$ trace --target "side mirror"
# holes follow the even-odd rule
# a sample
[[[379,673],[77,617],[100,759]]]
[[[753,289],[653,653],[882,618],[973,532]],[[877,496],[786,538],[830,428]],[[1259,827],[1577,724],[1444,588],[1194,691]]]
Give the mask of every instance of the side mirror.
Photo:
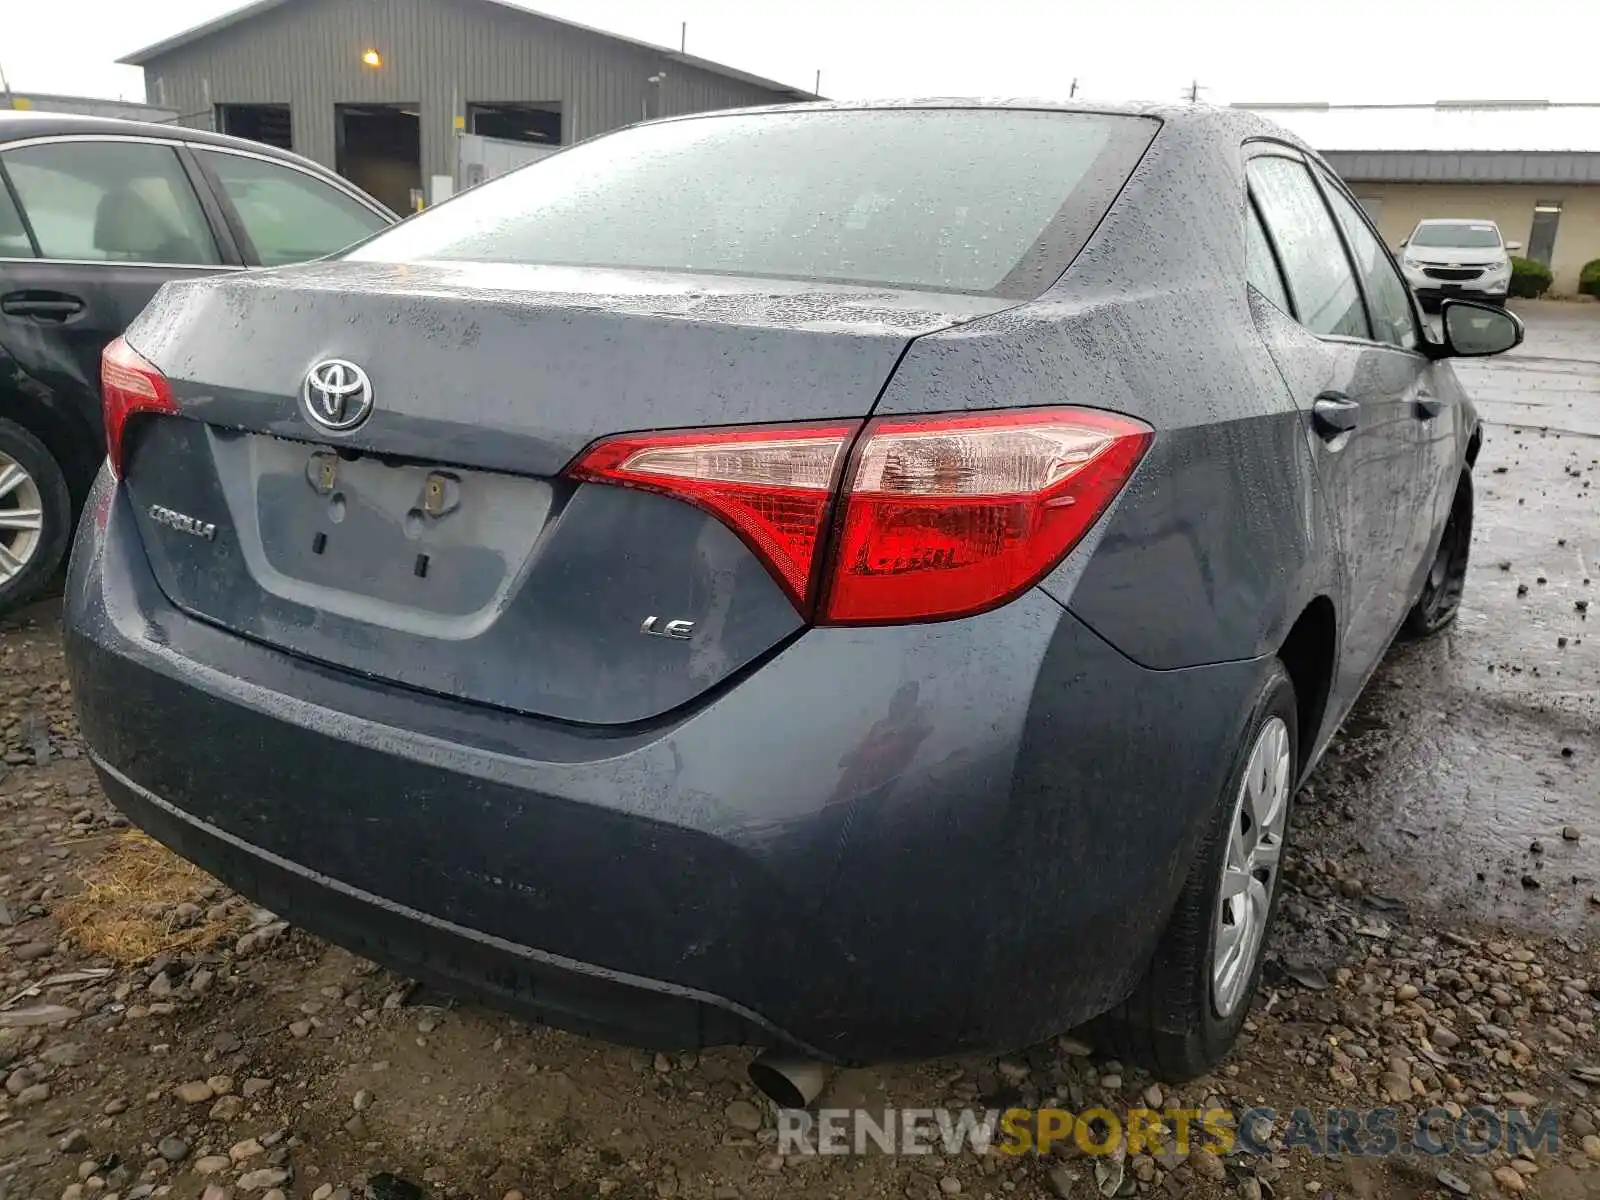
[[[1398,244],[1398,248],[1402,249],[1406,247],[1409,243],[1409,239],[1402,239]]]
[[[1514,253],[1519,251],[1523,248],[1520,242],[1511,241],[1504,243],[1505,249],[1509,252]]]
[[[1446,299],[1441,306],[1444,357],[1484,357],[1503,353],[1521,344],[1525,331],[1522,321],[1513,314],[1500,308],[1470,301]]]

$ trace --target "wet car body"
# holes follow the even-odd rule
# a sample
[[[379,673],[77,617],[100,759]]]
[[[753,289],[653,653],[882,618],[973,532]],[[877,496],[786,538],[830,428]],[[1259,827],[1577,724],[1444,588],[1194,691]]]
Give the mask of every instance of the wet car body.
[[[1033,294],[993,295],[704,274],[475,263],[332,261],[275,275],[169,286],[128,333],[128,344],[169,378],[179,414],[129,423],[122,481],[102,473],[74,554],[68,597],[68,656],[85,736],[109,793],[141,826],[289,919],[387,964],[555,1023],[657,1047],[757,1041],[846,1062],[1023,1045],[1115,1006],[1144,974],[1221,794],[1241,767],[1240,737],[1270,663],[1289,663],[1302,726],[1295,778],[1309,772],[1424,586],[1479,427],[1447,364],[1361,338],[1316,336],[1246,284],[1245,162],[1260,151],[1315,158],[1255,117],[1193,109],[1135,109],[1139,150],[1097,182],[1105,197]],[[1061,562],[1006,602],[950,620],[861,625],[813,620],[719,519],[677,499],[574,477],[571,468],[600,439],[624,433],[1042,409],[1066,403],[1124,415],[1154,431],[1126,485]],[[444,482],[527,520],[486,520],[472,539],[326,523],[323,508],[345,472],[373,512]],[[319,436],[296,399],[308,366],[332,355],[365,366],[377,401],[370,421],[338,439]],[[1331,438],[1313,422],[1320,396],[1357,397],[1362,425]],[[296,505],[330,451],[339,461],[318,505]],[[155,507],[216,525],[209,539],[160,520]],[[692,621],[693,640],[648,636],[656,619]],[[410,582],[422,569],[445,584],[421,605]],[[196,330],[248,328],[250,349]]]

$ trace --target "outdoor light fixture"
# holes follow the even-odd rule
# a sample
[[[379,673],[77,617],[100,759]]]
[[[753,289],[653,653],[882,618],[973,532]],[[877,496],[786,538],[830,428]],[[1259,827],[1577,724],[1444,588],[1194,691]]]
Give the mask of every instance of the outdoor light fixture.
[[[382,56],[376,49],[368,49],[361,55],[361,61],[367,66],[373,68],[381,68],[383,64]]]

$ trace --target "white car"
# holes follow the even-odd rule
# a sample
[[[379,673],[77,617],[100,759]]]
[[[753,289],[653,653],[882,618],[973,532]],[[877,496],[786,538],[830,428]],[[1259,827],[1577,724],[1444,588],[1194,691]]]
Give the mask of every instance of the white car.
[[[1509,254],[1521,248],[1520,243],[1505,243],[1495,221],[1468,219],[1431,219],[1421,221],[1401,246],[1403,275],[1425,308],[1453,295],[1499,303],[1505,301],[1511,277]]]

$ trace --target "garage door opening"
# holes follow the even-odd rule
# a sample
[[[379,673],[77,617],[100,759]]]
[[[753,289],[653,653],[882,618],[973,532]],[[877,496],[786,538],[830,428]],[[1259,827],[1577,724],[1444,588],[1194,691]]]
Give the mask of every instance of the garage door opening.
[[[219,132],[259,142],[285,150],[293,150],[292,136],[291,107],[286,104],[217,104],[216,109],[216,127]]]
[[[503,140],[534,144],[557,145],[561,144],[561,113],[559,102],[530,103],[526,102],[474,102],[467,105],[468,130],[473,134]]]
[[[420,121],[416,105],[341,105],[336,107],[338,139],[335,164],[339,173],[395,211],[403,214],[414,210],[413,194],[422,193]]]

